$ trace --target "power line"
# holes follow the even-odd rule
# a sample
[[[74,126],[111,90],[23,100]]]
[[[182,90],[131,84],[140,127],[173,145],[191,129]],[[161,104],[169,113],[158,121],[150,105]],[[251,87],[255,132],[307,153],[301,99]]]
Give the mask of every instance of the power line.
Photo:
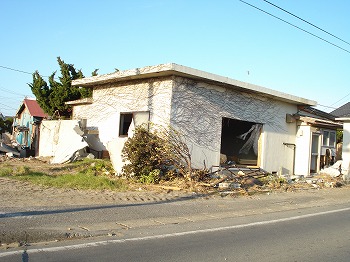
[[[2,66],[0,64],[0,67],[5,69],[14,71],[18,72],[32,75],[32,73],[20,70],[8,67],[4,66]]]
[[[16,110],[18,109],[14,108],[2,103],[0,103],[0,105],[7,107],[9,109]]]
[[[0,90],[2,90],[8,93],[9,93],[19,96],[27,96],[24,94],[17,93],[5,88],[0,86]]]
[[[316,105],[319,106],[331,109],[338,109],[335,107],[329,106],[318,104]]]
[[[21,73],[33,75],[33,73],[28,72],[21,70],[8,67],[0,65],[0,69],[1,68],[13,71],[19,72]],[[48,78],[50,76],[45,76],[38,74],[42,77],[44,77]]]
[[[18,98],[10,97],[8,97],[0,96],[0,100],[4,101],[5,98],[7,101],[8,102],[10,100],[18,102],[20,100]]]
[[[350,95],[350,93],[346,95],[334,103],[330,105],[332,106],[336,104],[344,99]]]
[[[241,2],[258,10],[275,18],[285,23],[298,29],[315,37],[323,41],[348,53],[350,53],[350,51],[335,44],[329,41],[314,34],[291,23],[276,16],[268,12],[253,5],[242,0],[238,0]]]
[[[286,10],[266,0],[261,0],[281,10],[298,19],[310,25],[327,34],[349,45],[350,45],[350,43],[346,41],[323,29],[308,21]]]

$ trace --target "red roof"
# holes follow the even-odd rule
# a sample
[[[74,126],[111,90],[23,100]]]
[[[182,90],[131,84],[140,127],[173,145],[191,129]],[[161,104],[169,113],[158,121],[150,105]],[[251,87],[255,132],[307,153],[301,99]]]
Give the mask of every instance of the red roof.
[[[48,116],[39,105],[36,100],[28,99],[24,99],[23,104],[19,110],[18,113],[19,113],[24,109],[23,105],[27,108],[31,116],[38,117],[46,117]]]

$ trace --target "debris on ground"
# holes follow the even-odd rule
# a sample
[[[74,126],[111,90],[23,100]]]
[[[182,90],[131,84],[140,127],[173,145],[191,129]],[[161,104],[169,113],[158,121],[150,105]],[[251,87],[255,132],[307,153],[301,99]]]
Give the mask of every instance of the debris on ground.
[[[338,177],[342,175],[342,174],[346,174],[348,172],[347,168],[343,167],[342,166],[342,160],[339,160],[331,166],[329,166],[321,170],[320,169],[320,174],[326,174],[332,177]]]
[[[294,191],[311,189],[334,188],[343,186],[346,182],[343,175],[339,175],[329,174],[328,169],[323,169],[319,174],[315,174],[309,177],[296,176],[272,174],[256,166],[248,166],[244,165],[228,164],[229,165],[215,166],[205,172],[198,172],[199,175],[194,177],[191,182],[181,177],[170,180],[161,180],[156,184],[141,184],[131,180],[128,183],[129,189],[134,190],[167,192],[193,192],[207,194],[232,195],[249,195],[259,193],[265,193],[283,191]],[[57,175],[65,173],[74,173],[74,168],[69,166],[69,164],[50,164],[50,158],[35,157],[21,158],[10,158],[5,155],[0,155],[0,163],[12,166],[28,166],[34,171],[38,171],[53,175]],[[95,163],[91,163],[90,168],[94,169]],[[106,171],[102,174],[106,175],[108,172]],[[75,155],[80,157],[83,155]]]
[[[20,151],[19,151],[15,148],[12,147],[8,145],[3,142],[0,142],[0,152],[7,155],[7,156],[12,157],[14,156],[19,157],[20,155]]]
[[[214,189],[218,192],[226,195],[230,194],[234,195],[239,194],[247,195],[257,193],[276,191],[293,191],[309,189],[332,188],[344,186],[343,176],[339,174],[338,175],[330,174],[322,170],[319,174],[315,174],[309,177],[291,175],[281,176],[277,174],[272,174],[258,167],[252,166],[247,166],[232,164],[230,165],[216,166],[212,168],[212,172],[209,172],[206,178],[196,184],[198,190],[198,186],[204,187],[208,190],[209,188]],[[339,173],[339,165],[332,168],[337,169]]]

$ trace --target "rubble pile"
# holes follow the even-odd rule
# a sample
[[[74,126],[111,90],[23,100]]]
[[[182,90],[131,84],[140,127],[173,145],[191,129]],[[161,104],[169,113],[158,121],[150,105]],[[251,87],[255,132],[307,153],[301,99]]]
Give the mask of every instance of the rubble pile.
[[[249,195],[257,193],[266,193],[274,191],[294,191],[311,189],[330,188],[340,187],[344,185],[343,177],[338,170],[338,175],[331,175],[324,172],[309,177],[293,176],[280,176],[276,174],[271,174],[261,168],[235,165],[228,166],[217,166],[214,171],[210,172],[205,180],[199,184],[208,188],[216,189],[219,193],[236,195],[235,194]]]
[[[206,178],[202,181],[199,185],[215,189],[221,193],[226,194],[238,193],[239,194],[249,194],[255,192],[267,191],[265,185],[264,187],[263,179],[269,175],[269,173],[260,168],[255,168],[246,166],[230,165],[226,165],[228,166],[213,167],[211,172],[207,174]]]

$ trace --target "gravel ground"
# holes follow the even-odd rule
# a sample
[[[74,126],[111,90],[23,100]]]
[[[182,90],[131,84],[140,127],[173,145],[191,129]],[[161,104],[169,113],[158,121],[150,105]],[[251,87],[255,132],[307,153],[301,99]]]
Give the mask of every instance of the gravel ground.
[[[61,206],[94,205],[101,204],[101,205],[125,202],[140,202],[159,201],[170,200],[182,196],[191,196],[192,194],[185,191],[163,190],[146,191],[140,188],[134,191],[120,192],[105,190],[104,191],[90,190],[63,189],[59,188],[46,188],[29,183],[2,177],[0,180],[0,201],[3,208],[8,207],[12,208],[35,207]]]

